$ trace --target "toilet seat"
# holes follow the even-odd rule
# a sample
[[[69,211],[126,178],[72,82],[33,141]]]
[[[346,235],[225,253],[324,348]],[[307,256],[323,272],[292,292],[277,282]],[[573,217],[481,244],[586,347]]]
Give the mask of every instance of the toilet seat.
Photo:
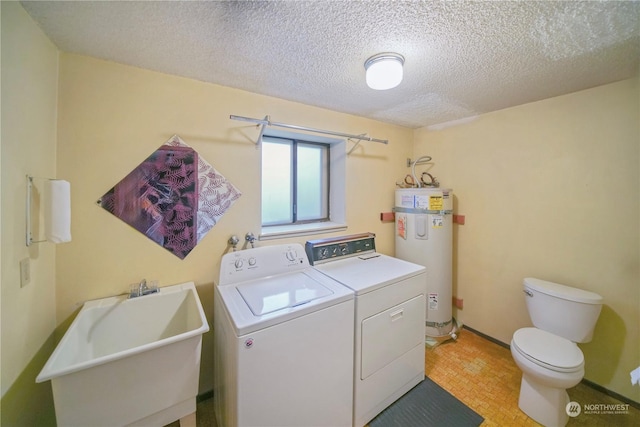
[[[520,329],[515,332],[513,336],[512,343],[517,351],[525,358],[538,365],[557,372],[574,372],[580,370],[584,364],[584,355],[576,344],[566,339],[537,328],[530,327]]]

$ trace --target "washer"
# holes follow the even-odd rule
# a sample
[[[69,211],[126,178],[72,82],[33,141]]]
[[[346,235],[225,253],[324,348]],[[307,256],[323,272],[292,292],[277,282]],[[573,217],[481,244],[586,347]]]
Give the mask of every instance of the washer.
[[[378,253],[375,249],[375,235],[371,233],[310,241],[306,243],[305,249],[312,265],[319,271],[349,288],[355,292],[354,412],[352,424],[356,427],[363,426],[396,400],[424,379],[425,373],[424,323],[425,315],[425,289],[426,271],[425,267]]]
[[[214,318],[215,347],[214,354],[214,405],[217,424],[224,427],[245,426],[351,426],[353,405],[353,345],[354,293],[311,267],[300,244],[270,246],[229,253],[222,257],[219,285],[215,287]]]

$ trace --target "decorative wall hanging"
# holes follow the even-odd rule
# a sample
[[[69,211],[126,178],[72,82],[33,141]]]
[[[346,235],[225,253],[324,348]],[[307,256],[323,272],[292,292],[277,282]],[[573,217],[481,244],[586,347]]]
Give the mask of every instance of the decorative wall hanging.
[[[103,196],[97,203],[102,207],[183,260],[230,207],[242,194],[194,150],[179,137],[175,135],[164,144]]]

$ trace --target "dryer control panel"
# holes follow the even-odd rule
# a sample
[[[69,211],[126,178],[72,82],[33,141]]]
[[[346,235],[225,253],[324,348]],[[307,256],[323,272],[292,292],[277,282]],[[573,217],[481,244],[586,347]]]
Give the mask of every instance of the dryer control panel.
[[[308,241],[305,243],[305,250],[311,264],[312,265],[320,264],[341,258],[362,255],[367,252],[371,253],[375,253],[375,234],[371,233],[360,234]]]

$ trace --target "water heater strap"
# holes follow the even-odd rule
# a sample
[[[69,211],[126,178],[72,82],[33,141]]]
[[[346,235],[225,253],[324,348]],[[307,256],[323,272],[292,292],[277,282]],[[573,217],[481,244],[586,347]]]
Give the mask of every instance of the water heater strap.
[[[452,324],[452,320],[448,320],[450,321],[442,322],[436,322],[426,321],[425,324],[428,327],[434,327],[438,328],[449,325],[451,322]]]
[[[414,214],[426,214],[445,215],[452,214],[453,210],[434,210],[415,208],[394,207],[393,212],[409,213]]]

